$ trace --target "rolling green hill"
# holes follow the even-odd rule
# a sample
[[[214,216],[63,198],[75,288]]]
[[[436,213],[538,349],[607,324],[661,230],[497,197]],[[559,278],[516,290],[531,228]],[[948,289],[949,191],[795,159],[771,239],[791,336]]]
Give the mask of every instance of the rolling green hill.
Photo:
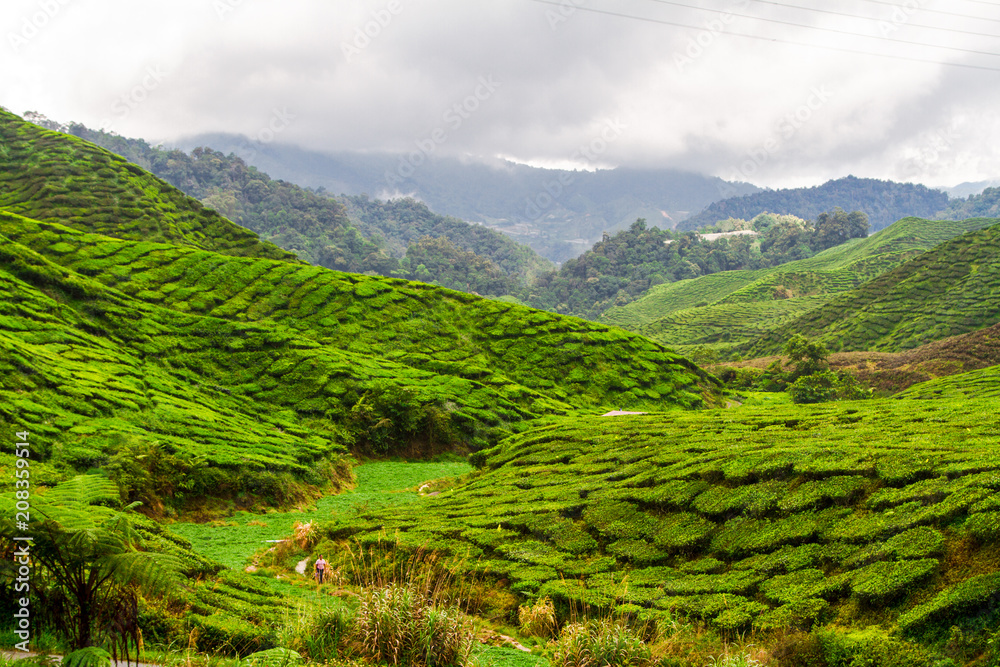
[[[981,229],[995,223],[994,219],[977,218],[963,221],[935,221],[907,218],[865,239],[853,240],[820,253],[811,258],[757,271],[724,272],[655,287],[640,299],[623,307],[611,309],[604,314],[602,321],[638,332],[681,351],[705,345],[724,351],[746,351],[771,330],[779,330],[767,349],[772,353],[778,349],[777,338],[795,330],[795,322],[840,294],[861,286],[946,241],[967,232]],[[754,353],[763,353],[764,349],[754,348]]]
[[[294,255],[260,239],[252,232],[233,224],[214,211],[206,208],[160,179],[90,143],[25,122],[0,109],[0,209],[42,221],[54,221],[75,228],[125,239],[168,242],[236,256],[251,256],[294,261]]]
[[[957,400],[890,399],[807,408],[792,405],[613,418],[561,419],[516,436],[475,457],[482,470],[465,483],[411,507],[338,519],[327,527],[328,537],[374,545],[395,532],[399,544],[414,548],[423,546],[464,557],[469,568],[504,581],[527,603],[549,595],[566,614],[571,603],[627,613],[678,629],[678,618],[699,619],[724,633],[754,631],[755,643],[772,643],[784,633],[830,625],[834,634],[864,629],[942,648],[953,625],[972,635],[997,623],[996,601],[1000,600],[1000,565],[995,548],[1000,520],[995,494],[1000,485],[1000,463],[993,445],[999,432],[990,401],[970,390],[997,373],[992,369],[948,380]],[[931,656],[897,643],[904,665],[934,664]],[[908,392],[917,399],[938,389],[930,382]],[[695,651],[691,637],[681,636],[677,649]],[[704,664],[704,656],[687,656],[674,664]]]
[[[158,499],[211,495],[285,503],[328,482],[349,448],[382,454],[485,447],[536,416],[615,407],[699,406],[715,399],[717,382],[691,363],[640,337],[615,329],[419,283],[342,273],[303,264],[142,172],[135,176],[125,161],[75,139],[22,124],[44,146],[32,149],[34,139],[24,139],[21,150],[44,155],[45,170],[21,169],[19,179],[4,181],[0,209],[3,365],[1,410],[6,420],[40,432],[46,443],[45,458],[37,463],[43,479],[56,480],[72,472],[128,460],[143,451]],[[79,192],[79,214],[49,205],[51,174],[81,173],[93,182]],[[99,216],[85,206],[90,191],[110,202]],[[206,215],[218,240],[193,222]],[[131,195],[126,213],[113,205]],[[41,221],[17,214],[15,210],[47,217]],[[112,237],[118,223],[127,231]]]
[[[755,355],[779,348],[781,337],[791,331],[821,340],[832,350],[865,350],[898,351],[912,348],[940,339],[977,330],[1000,321],[1000,305],[995,296],[1000,286],[1000,264],[995,260],[1000,254],[1000,224],[967,233],[952,239],[851,291],[838,295],[822,307],[806,313],[759,341],[751,351]],[[996,220],[973,219],[990,223]]]

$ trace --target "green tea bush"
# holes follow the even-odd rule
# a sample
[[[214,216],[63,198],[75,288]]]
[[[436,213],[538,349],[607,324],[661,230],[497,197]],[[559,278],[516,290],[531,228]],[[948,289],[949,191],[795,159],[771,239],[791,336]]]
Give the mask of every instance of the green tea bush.
[[[915,590],[917,584],[929,576],[939,567],[937,559],[925,559],[875,563],[858,570],[852,575],[851,586],[854,595],[866,603],[884,605],[892,602],[896,599]]]
[[[266,626],[257,626],[244,619],[223,613],[217,613],[209,616],[191,614],[187,616],[188,633],[193,636],[197,647],[200,651],[230,655],[242,656],[275,647],[276,637],[272,629]]]
[[[930,664],[934,664],[932,656],[925,650],[917,646],[886,635],[880,628],[874,627],[862,631],[844,632],[834,629],[819,630],[814,633],[820,645],[825,665],[829,667],[856,667],[860,665],[869,665],[881,667],[925,667]]]
[[[956,620],[964,618],[973,618],[979,613],[1000,601],[1000,573],[989,573],[975,576],[945,590],[936,595],[931,601],[918,606],[902,615],[897,622],[904,631],[914,631],[931,623],[946,627]]]

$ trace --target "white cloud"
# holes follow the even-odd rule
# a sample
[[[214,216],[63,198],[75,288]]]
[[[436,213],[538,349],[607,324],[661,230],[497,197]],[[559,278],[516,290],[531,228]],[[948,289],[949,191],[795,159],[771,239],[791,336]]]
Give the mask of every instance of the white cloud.
[[[1000,137],[1000,124],[995,117],[1000,73],[905,60],[944,60],[1000,69],[1000,58],[902,43],[906,41],[992,52],[994,39],[918,26],[1000,35],[1000,12],[963,0],[912,10],[916,0],[901,0],[897,8],[854,0],[823,7],[852,17],[780,8],[751,0],[717,0],[718,13],[684,9],[651,0],[565,0],[561,6],[524,0],[472,3],[455,0],[360,0],[356,2],[221,0],[9,0],[0,27],[0,67],[6,83],[0,103],[17,112],[36,110],[56,119],[97,126],[108,119],[119,133],[160,141],[210,131],[260,132],[278,112],[294,115],[280,139],[312,148],[408,150],[440,128],[448,133],[439,151],[564,164],[610,120],[619,119],[629,127],[602,154],[602,163],[688,168],[726,177],[745,174],[748,161],[756,165],[746,179],[769,186],[812,184],[847,173],[941,184],[997,177],[1000,167],[990,148]],[[461,105],[474,96],[483,76],[502,84],[470,110]],[[693,27],[683,28],[587,11],[593,8]],[[941,12],[981,16],[976,22]],[[448,122],[457,105],[462,123]],[[897,56],[881,58],[845,50]]]

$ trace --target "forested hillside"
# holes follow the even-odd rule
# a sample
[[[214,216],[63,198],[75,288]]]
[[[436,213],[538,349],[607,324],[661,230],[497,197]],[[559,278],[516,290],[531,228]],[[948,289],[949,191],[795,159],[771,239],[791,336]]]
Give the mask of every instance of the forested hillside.
[[[852,211],[859,210],[868,215],[873,231],[878,231],[905,217],[917,217],[932,218],[950,203],[945,193],[922,186],[849,176],[809,188],[784,189],[730,197],[712,204],[699,213],[679,222],[678,230],[696,230],[729,218],[750,219],[764,212],[794,215],[808,220],[836,206]]]
[[[199,147],[189,153],[149,146],[146,142],[92,130],[74,123],[67,131],[104,147],[147,169],[219,213],[313,264],[334,269],[419,280],[469,292],[499,296],[519,291],[527,279],[550,266],[545,260],[498,231],[434,214],[416,200],[373,202],[362,196],[342,200],[267,176],[234,155]]]
[[[646,220],[639,220],[626,230],[604,239],[579,258],[567,261],[559,270],[538,277],[526,300],[532,306],[597,320],[608,308],[624,306],[656,286],[724,272],[777,266],[796,260],[808,258],[821,251],[867,234],[869,221],[863,213],[835,209],[820,214],[814,223],[792,216],[761,214],[751,220],[728,219],[717,226],[720,238],[692,233],[679,234],[646,225]]]
[[[304,186],[353,195],[365,194],[381,199],[402,195],[413,195],[439,213],[490,226],[505,233],[554,263],[576,257],[600,240],[605,232],[612,235],[641,217],[665,229],[719,199],[722,191],[740,195],[760,191],[750,183],[733,183],[691,172],[672,169],[598,169],[593,171],[538,168],[501,160],[480,160],[425,156],[418,168],[410,163],[407,155],[380,153],[323,153],[276,143],[266,145],[249,142],[243,137],[226,134],[199,135],[181,143],[185,150],[207,145],[226,153],[235,152],[266,173]]]
[[[939,213],[938,218],[955,220],[976,217],[1000,217],[1000,188],[988,188],[979,195],[971,195],[965,199],[957,199],[952,201],[947,208]]]

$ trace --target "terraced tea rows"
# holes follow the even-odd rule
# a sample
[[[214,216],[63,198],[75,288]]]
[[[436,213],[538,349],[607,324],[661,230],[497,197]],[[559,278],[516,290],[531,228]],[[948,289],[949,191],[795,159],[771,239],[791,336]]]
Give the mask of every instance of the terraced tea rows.
[[[855,289],[940,243],[969,231],[979,230],[997,222],[990,219],[972,219],[959,222],[908,218],[866,239],[851,241],[818,254],[814,257],[769,269],[717,273],[693,280],[658,286],[632,304],[607,311],[602,320],[643,334],[682,351],[700,344],[745,351],[771,331],[780,331],[769,341],[786,340],[807,314],[829,303],[834,296]],[[842,306],[829,305],[828,313],[842,312]],[[772,341],[767,349],[772,353],[777,349]]]
[[[0,109],[0,209],[38,220],[57,222],[77,229],[125,239],[169,242],[237,256],[251,256],[298,262],[294,255],[260,239],[252,232],[236,225],[164,182],[114,154],[71,136],[42,129]]]
[[[936,340],[977,330],[1000,321],[1000,303],[995,296],[1000,290],[1000,264],[995,260],[1000,254],[1000,225],[995,225],[957,237],[856,289],[838,296],[823,307],[808,313],[777,330],[754,346],[751,352],[755,355],[763,355],[778,349],[784,336],[793,331],[823,341],[832,350],[867,350],[898,351],[913,348]]]
[[[668,620],[678,613],[725,629],[806,627],[835,619],[848,624],[876,607],[887,624],[904,614],[899,623],[910,632],[943,632],[933,618],[964,625],[954,612],[963,608],[969,621],[1000,599],[1000,578],[984,575],[1000,572],[995,542],[1000,524],[1000,457],[995,446],[1000,430],[994,400],[964,398],[955,401],[887,400],[803,408],[791,406],[614,418],[565,419],[512,438],[475,458],[484,470],[465,485],[390,514],[376,512],[332,523],[330,536],[373,543],[395,533],[402,545],[424,546],[468,557],[470,567],[506,581],[528,601],[544,595]],[[971,603],[961,587],[976,585],[976,596]],[[980,380],[974,375],[951,382],[973,385]]]
[[[690,406],[699,405],[712,382],[698,367],[635,335],[578,320],[416,283],[336,272],[300,264],[238,258],[164,244],[122,241],[8,215],[0,217],[0,232],[57,261],[61,265],[138,299],[175,311],[230,320],[275,322],[295,330],[305,339],[358,354],[383,356],[399,364],[499,387],[516,383],[576,407],[649,405],[665,400]],[[527,407],[540,396],[524,395]]]
[[[418,283],[334,272],[301,263],[119,159],[71,137],[42,130],[6,115],[0,119],[6,168],[0,183],[0,289],[0,340],[3,347],[0,414],[40,434],[47,444],[37,472],[44,481],[55,481],[75,470],[109,466],[125,484],[124,495],[146,493],[155,508],[161,500],[213,495],[286,504],[335,478],[348,448],[379,453],[478,449],[491,445],[537,416],[620,407],[698,406],[718,399],[718,383],[695,365],[638,336],[606,327]],[[63,186],[80,197],[72,206],[61,199]],[[42,222],[12,211],[49,218]]]
[[[278,324],[266,327],[182,314],[138,302],[59,267],[6,238],[0,253],[0,345],[5,352],[0,360],[0,411],[8,423],[18,423],[37,434],[44,456],[33,465],[33,477],[40,483],[57,481],[69,470],[108,465],[115,456],[159,455],[163,487],[153,491],[197,495],[275,494],[278,501],[295,492],[291,479],[278,480],[281,473],[317,486],[326,483],[330,461],[346,453],[351,439],[343,429],[344,417],[365,390],[404,391],[414,405],[452,406],[448,415],[467,437],[497,426],[501,420],[517,421],[534,414],[514,401],[528,402],[540,410],[560,410],[559,403],[508,382],[492,387],[460,378],[421,371],[375,357],[323,347]],[[0,456],[3,465],[11,464],[9,447]]]

